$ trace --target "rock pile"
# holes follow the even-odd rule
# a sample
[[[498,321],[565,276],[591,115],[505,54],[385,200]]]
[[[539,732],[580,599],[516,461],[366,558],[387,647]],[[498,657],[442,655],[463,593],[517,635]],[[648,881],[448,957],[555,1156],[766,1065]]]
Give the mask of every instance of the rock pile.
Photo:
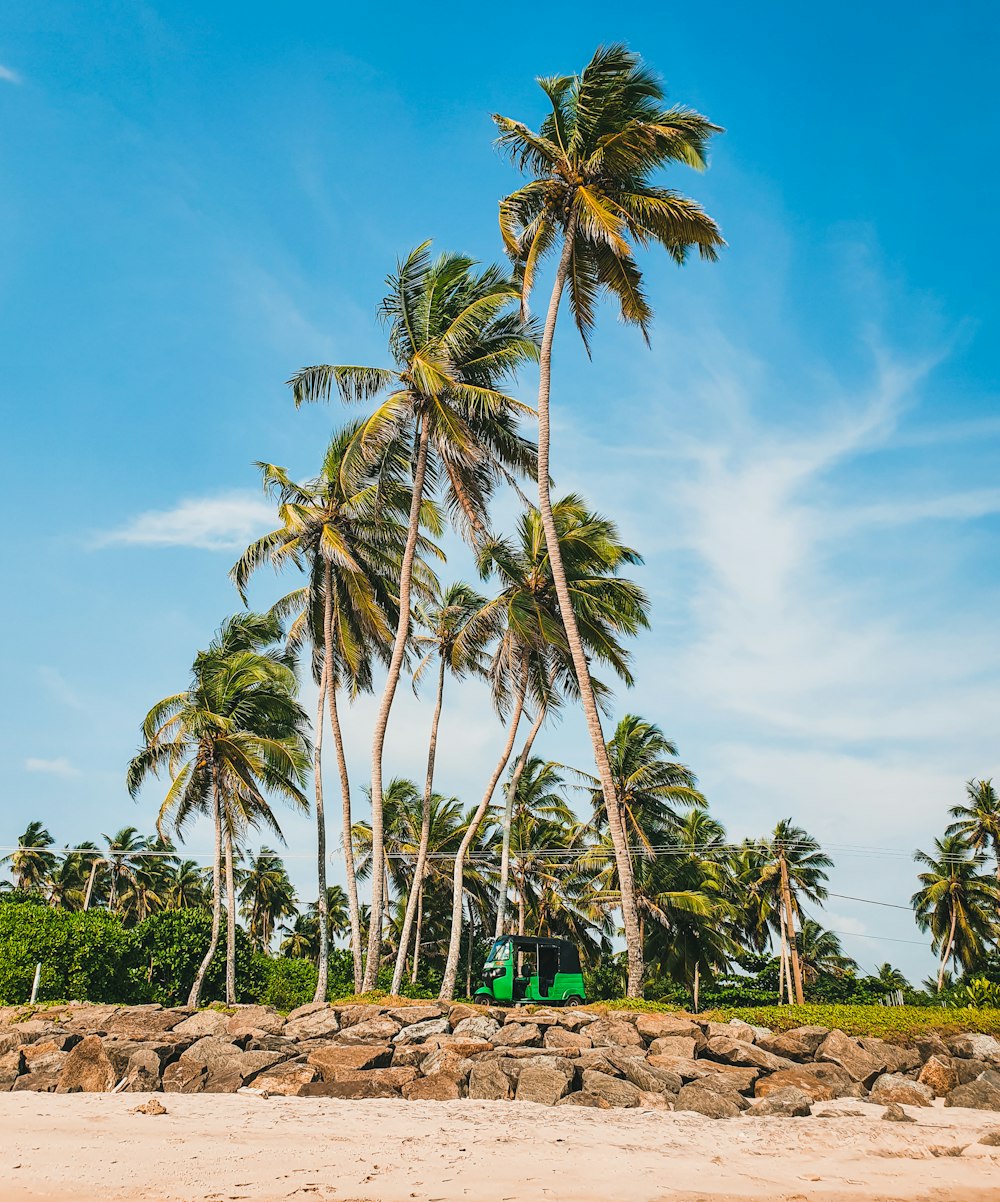
[[[839,1097],[864,1098],[888,1107],[927,1106],[940,1096],[945,1104],[1000,1111],[1000,1041],[986,1035],[924,1036],[905,1046],[810,1025],[779,1034],[735,1020],[722,1024],[674,1014],[599,1013],[574,1009],[501,1009],[427,1003],[401,1006],[366,1004],[305,1005],[285,1016],[261,1006],[201,1010],[81,1005],[42,1009],[0,1008],[0,1091],[228,1093],[247,1088],[271,1095],[342,1098],[485,1099],[600,1108],[635,1107],[691,1111],[716,1118],[808,1115],[813,1104]]]

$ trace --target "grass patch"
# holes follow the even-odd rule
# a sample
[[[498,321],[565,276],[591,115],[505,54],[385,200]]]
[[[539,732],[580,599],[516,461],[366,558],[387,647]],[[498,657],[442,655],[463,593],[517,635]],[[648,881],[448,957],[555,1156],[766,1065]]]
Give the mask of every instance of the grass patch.
[[[1000,1036],[1000,1009],[949,1009],[937,1007],[817,1004],[813,1005],[748,1008],[722,1008],[702,1013],[698,1018],[726,1022],[734,1018],[777,1031],[783,1031],[805,1025],[817,1025],[839,1030],[854,1037],[870,1036],[898,1042],[929,1033],[945,1034],[978,1033]]]

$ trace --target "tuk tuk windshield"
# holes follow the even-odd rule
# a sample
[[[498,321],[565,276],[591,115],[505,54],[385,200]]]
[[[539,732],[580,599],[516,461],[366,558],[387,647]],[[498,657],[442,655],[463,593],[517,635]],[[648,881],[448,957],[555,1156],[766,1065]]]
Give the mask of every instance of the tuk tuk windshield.
[[[495,940],[488,955],[486,963],[490,965],[505,963],[510,960],[512,951],[510,938],[500,938]]]

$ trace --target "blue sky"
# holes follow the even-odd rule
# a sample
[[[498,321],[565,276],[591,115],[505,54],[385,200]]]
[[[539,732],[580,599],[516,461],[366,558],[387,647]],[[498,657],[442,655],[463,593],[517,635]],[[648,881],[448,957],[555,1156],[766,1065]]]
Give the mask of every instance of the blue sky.
[[[556,349],[556,481],[614,516],[647,560],[640,579],[654,599],[653,628],[636,647],[638,687],[617,706],[655,719],[674,737],[733,836],[762,832],[790,813],[837,851],[833,891],[905,904],[914,886],[911,848],[929,845],[969,776],[999,775],[1000,647],[997,640],[999,244],[990,235],[997,192],[994,74],[1000,19],[994,5],[738,5],[646,11],[609,24],[605,5],[558,5],[500,20],[491,9],[248,4],[10,3],[0,18],[0,385],[8,450],[3,481],[9,529],[0,607],[6,636],[0,844],[11,844],[30,817],[43,817],[61,843],[152,820],[156,795],[130,802],[122,778],[146,707],[183,685],[193,653],[238,602],[224,575],[240,545],[268,522],[251,464],[262,457],[309,475],[338,412],[293,410],[283,381],[304,362],[384,360],[373,311],[395,258],[423,239],[497,259],[496,201],[516,178],[491,148],[493,110],[536,122],[543,111],[533,76],[579,69],[600,40],[625,39],[667,78],[670,95],[725,126],[707,174],[671,178],[717,216],[730,244],[720,263],[678,269],[653,256],[645,264],[658,320],[651,350],[605,312],[589,364],[567,327]],[[923,977],[931,959],[908,914],[832,897],[824,920],[867,967],[886,958]],[[484,695],[470,685],[446,714],[439,786],[476,801],[499,741]],[[390,735],[389,770],[418,776],[429,709],[404,696]],[[583,723],[569,714],[539,750],[561,761],[587,764]],[[309,826],[287,822],[289,867],[308,896]],[[349,719],[355,782],[363,783],[370,704]],[[265,580],[253,599],[264,605],[280,586]]]

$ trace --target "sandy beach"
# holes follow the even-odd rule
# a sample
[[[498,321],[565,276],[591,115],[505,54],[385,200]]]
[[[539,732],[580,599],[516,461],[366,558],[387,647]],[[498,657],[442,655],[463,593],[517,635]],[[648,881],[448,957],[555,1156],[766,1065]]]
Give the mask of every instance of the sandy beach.
[[[213,1095],[155,1095],[168,1111],[159,1117],[131,1113],[147,1096],[14,1093],[0,1095],[3,1153],[0,1175],[1,1202],[200,1202],[318,1200],[325,1202],[539,1202],[712,1202],[768,1199],[772,1202],[986,1202],[1000,1196],[1000,1149],[976,1142],[985,1131],[1000,1128],[997,1114],[939,1106],[912,1111],[917,1123],[881,1122],[882,1108],[847,1099],[822,1104],[813,1118],[712,1120],[693,1114],[628,1110],[608,1111],[477,1102],[419,1103]]]

